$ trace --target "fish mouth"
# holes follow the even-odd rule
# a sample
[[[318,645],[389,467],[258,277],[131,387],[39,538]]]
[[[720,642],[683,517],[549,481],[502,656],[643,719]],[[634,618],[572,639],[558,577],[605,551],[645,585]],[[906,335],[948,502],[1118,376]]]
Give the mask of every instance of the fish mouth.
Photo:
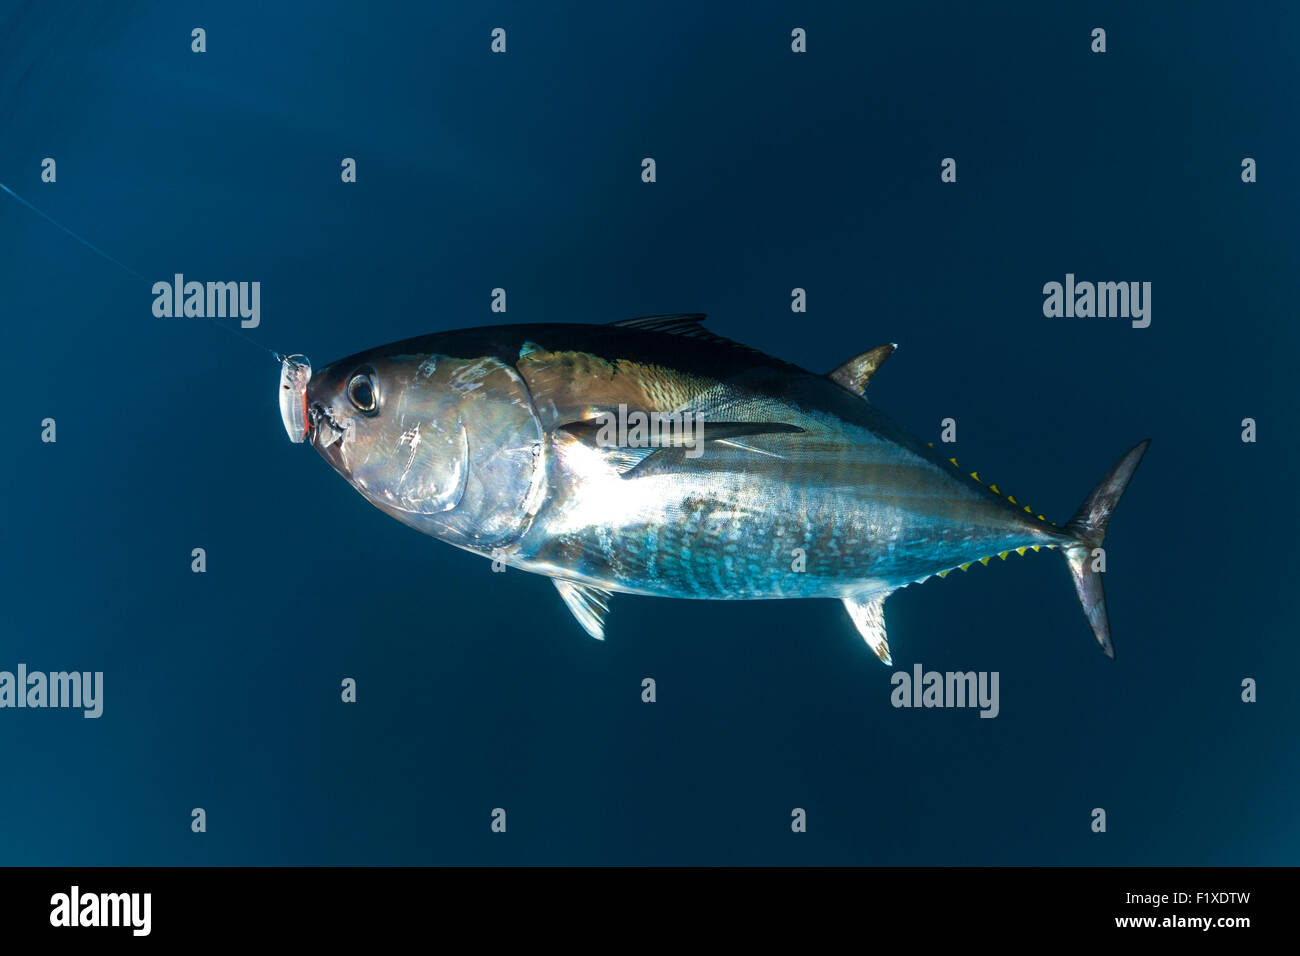
[[[318,448],[324,450],[344,440],[349,425],[340,423],[333,418],[330,409],[318,402],[313,402],[310,407],[308,416],[309,430],[308,438],[316,444]]]

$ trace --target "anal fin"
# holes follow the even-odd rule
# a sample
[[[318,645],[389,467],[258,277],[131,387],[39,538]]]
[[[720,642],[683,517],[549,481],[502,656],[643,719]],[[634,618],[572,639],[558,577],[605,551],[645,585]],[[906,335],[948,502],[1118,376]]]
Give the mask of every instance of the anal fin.
[[[608,610],[608,602],[612,594],[608,591],[553,577],[553,582],[565,604],[585,631],[592,637],[598,640],[604,640],[604,620]]]
[[[892,664],[892,658],[886,638],[886,631],[883,613],[883,604],[891,592],[873,592],[858,598],[844,598],[843,603],[858,630],[875,655],[886,664]]]

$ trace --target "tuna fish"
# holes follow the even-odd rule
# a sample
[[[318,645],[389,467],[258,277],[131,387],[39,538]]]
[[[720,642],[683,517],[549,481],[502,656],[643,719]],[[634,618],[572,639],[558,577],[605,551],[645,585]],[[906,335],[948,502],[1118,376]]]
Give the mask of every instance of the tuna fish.
[[[1095,638],[1109,657],[1114,655],[1100,574],[1107,521],[1150,442],[1142,441],[1121,457],[1066,524],[1059,527],[899,427],[865,398],[867,383],[895,346],[873,349],[820,376],[708,332],[697,314],[628,319],[608,325],[561,324],[488,327],[426,335],[354,355],[314,372],[304,358],[287,359],[280,400],[291,439],[310,441],[335,470],[380,510],[423,533],[498,562],[551,578],[570,611],[591,637],[603,638],[612,593],[695,599],[827,598],[840,600],[873,653],[890,664],[882,604],[896,589],[1013,552],[1061,549]]]

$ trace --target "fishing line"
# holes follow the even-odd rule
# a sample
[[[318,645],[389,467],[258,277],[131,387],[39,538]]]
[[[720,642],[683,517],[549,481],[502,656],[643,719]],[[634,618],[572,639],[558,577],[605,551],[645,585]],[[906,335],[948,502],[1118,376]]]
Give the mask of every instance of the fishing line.
[[[16,193],[1,181],[0,189],[38,215],[103,258],[144,282],[150,282],[146,277],[123,263],[55,219]],[[267,352],[278,362],[282,362],[284,358],[281,354],[259,343],[251,336],[244,332],[222,324],[214,318],[205,314],[203,317],[208,319],[215,326],[245,341],[259,350]]]

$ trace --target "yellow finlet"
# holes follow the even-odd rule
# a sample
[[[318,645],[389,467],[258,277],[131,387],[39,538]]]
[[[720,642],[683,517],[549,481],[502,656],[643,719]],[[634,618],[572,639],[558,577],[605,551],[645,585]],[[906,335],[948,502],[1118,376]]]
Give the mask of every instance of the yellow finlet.
[[[969,475],[978,482],[982,483],[977,473],[973,471]]]
[[[1005,551],[998,554],[999,559],[1005,561],[1007,557],[1010,552],[1009,551]]]
[[[987,566],[992,556],[986,556],[980,559],[979,559],[981,564]]]
[[[1018,555],[1024,556],[1028,547],[1021,547],[1016,549]],[[1037,548],[1034,549],[1037,550]]]
[[[1009,502],[1013,504],[1018,504],[1013,495],[1008,494],[1007,497]]]
[[[1033,551],[1037,552],[1039,551],[1041,546],[1037,545],[1033,545],[1031,546]]]
[[[989,486],[994,493],[1001,494],[1001,493],[995,483]]]
[[[962,571],[967,571],[971,565],[971,563],[966,563],[959,566]]]
[[[957,462],[958,461],[954,458],[950,458],[949,460],[953,465],[955,467],[960,467]]]
[[[937,572],[937,576],[941,579],[945,578],[951,569],[941,571]]]

